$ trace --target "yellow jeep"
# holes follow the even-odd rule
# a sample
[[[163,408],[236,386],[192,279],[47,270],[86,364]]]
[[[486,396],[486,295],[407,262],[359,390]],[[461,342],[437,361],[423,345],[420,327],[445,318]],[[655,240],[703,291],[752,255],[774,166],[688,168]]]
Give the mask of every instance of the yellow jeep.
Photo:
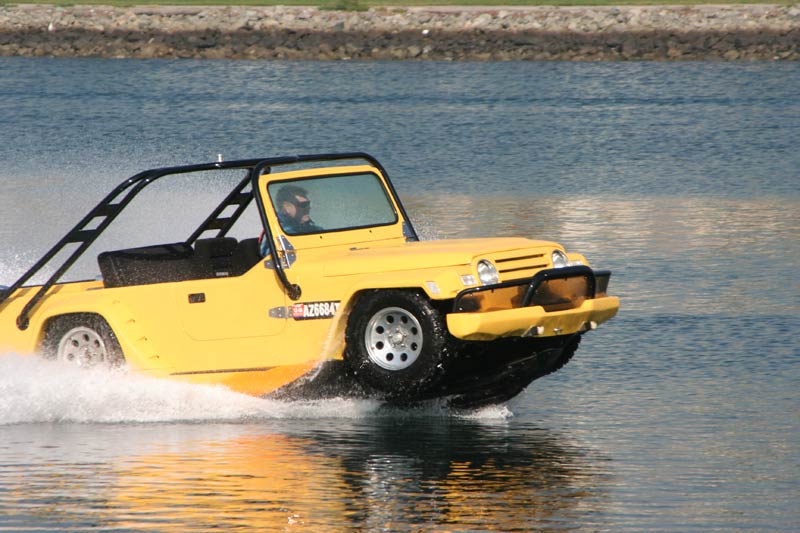
[[[454,405],[471,406],[504,401],[516,395],[532,381],[560,368],[573,356],[582,335],[617,314],[619,299],[605,294],[611,272],[592,269],[582,255],[567,252],[557,243],[519,238],[420,241],[383,167],[363,152],[268,158],[153,169],[124,180],[15,283],[0,290],[0,352],[35,353],[79,365],[125,365],[133,371],[198,383],[221,384],[244,393],[282,398],[359,394],[403,402],[445,397]],[[143,188],[154,181],[223,171],[237,173],[236,183],[198,228],[183,241],[104,251],[96,257],[101,276],[90,281],[60,282],[65,273]],[[229,236],[248,210],[257,210],[248,239]],[[60,258],[45,282],[25,286],[56,257]]]

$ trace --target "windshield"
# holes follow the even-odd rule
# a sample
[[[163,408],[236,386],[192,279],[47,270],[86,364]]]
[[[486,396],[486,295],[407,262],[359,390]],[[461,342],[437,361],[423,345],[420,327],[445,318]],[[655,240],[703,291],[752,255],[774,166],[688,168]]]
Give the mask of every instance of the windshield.
[[[372,173],[360,173],[309,178],[272,183],[268,187],[269,195],[283,231],[289,235],[295,235],[335,231],[395,224],[399,218],[378,176]]]

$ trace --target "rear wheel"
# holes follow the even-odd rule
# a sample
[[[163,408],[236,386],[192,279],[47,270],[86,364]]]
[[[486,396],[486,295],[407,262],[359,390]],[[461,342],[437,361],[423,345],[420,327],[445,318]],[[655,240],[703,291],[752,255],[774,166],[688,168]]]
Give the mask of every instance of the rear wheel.
[[[113,332],[107,323],[102,317],[92,314],[75,314],[62,316],[53,320],[46,333],[44,344],[44,352],[47,357],[81,367],[93,367],[97,366],[114,367],[124,364],[124,357],[120,346]]]
[[[362,296],[351,312],[346,334],[345,360],[359,381],[386,393],[395,398],[412,399],[418,393],[428,390],[438,383],[444,371],[444,365],[448,352],[448,335],[443,316],[422,293],[409,291],[387,290],[370,292]]]

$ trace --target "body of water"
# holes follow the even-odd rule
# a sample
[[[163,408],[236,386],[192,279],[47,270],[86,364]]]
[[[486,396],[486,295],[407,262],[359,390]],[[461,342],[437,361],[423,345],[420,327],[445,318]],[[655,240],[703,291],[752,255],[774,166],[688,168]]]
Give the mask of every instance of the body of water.
[[[796,530],[800,524],[800,281],[800,63],[348,63],[0,58],[0,284],[10,284],[115,184],[144,168],[225,159],[353,150],[372,152],[385,165],[423,238],[523,235],[557,241],[613,273],[610,289],[623,302],[619,316],[585,337],[575,359],[558,373],[537,381],[513,402],[472,412],[452,412],[436,405],[400,411],[372,401],[277,402],[243,396],[228,391],[103,371],[84,372],[33,357],[0,356],[0,531],[206,531],[212,529],[275,531],[506,531],[552,530],[665,531]],[[127,222],[123,232],[161,236],[167,229],[148,218]]]

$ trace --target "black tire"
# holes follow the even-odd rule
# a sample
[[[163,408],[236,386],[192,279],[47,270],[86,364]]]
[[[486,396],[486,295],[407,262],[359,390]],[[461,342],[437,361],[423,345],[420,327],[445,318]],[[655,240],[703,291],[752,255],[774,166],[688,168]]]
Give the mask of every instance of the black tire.
[[[412,400],[420,393],[432,389],[441,379],[450,348],[450,342],[444,318],[424,294],[412,291],[394,290],[370,291],[362,296],[351,311],[346,333],[345,361],[359,382],[385,393],[395,399]]]
[[[84,313],[60,316],[52,319],[48,326],[43,343],[43,354],[49,358],[73,364],[80,367],[106,367],[111,368],[121,366],[125,362],[123,352],[113,331],[105,320],[99,315]]]

